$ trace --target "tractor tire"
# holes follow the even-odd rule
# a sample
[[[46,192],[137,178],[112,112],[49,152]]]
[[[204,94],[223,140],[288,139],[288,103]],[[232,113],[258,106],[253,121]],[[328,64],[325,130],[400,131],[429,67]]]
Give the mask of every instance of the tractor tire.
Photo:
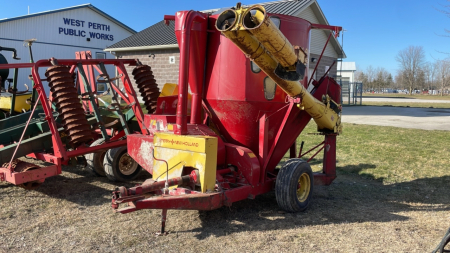
[[[295,158],[287,161],[283,167],[280,170],[277,176],[275,188],[275,193],[277,202],[280,208],[287,212],[298,212],[306,210],[311,201],[314,183],[313,174],[310,166],[307,162],[297,158]]]
[[[120,182],[132,180],[136,178],[139,174],[141,172],[141,168],[137,162],[132,158],[128,155],[126,146],[118,147],[107,151],[103,161],[103,164],[106,175],[109,180],[115,182]]]
[[[446,252],[450,252],[450,244],[449,246],[450,240],[450,234],[448,234],[442,239],[439,249],[439,253]]]
[[[95,175],[100,177],[104,177],[106,176],[103,164],[104,156],[105,158],[106,151],[100,151],[100,152],[85,154],[84,156],[86,160],[86,169],[90,171]],[[93,142],[90,146],[91,147],[103,144],[105,139],[101,138]]]

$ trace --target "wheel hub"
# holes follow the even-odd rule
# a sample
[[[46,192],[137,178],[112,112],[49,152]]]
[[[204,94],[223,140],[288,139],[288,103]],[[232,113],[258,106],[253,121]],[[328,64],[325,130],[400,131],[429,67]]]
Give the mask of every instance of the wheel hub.
[[[310,182],[310,178],[308,174],[307,173],[303,173],[300,177],[298,181],[297,192],[297,199],[301,202],[305,202],[307,199],[309,195],[311,187]]]
[[[125,175],[129,175],[133,174],[136,170],[137,168],[137,164],[128,154],[124,154],[119,160],[119,169],[121,173]]]

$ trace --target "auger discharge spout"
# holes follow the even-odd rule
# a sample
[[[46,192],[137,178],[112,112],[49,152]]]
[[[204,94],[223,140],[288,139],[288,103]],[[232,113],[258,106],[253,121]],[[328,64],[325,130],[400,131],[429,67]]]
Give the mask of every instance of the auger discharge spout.
[[[321,131],[331,131],[336,133],[340,132],[340,115],[330,108],[330,103],[325,103],[330,99],[324,99],[324,102],[318,100],[311,95],[301,83],[305,74],[305,64],[308,59],[307,53],[299,48],[296,49],[280,31],[268,16],[263,6],[255,5],[248,8],[242,8],[239,6],[234,10],[230,9],[226,10],[219,15],[216,22],[216,27],[223,35],[229,39],[246,55],[257,65],[287,94],[292,97],[300,97],[305,111],[313,118]]]

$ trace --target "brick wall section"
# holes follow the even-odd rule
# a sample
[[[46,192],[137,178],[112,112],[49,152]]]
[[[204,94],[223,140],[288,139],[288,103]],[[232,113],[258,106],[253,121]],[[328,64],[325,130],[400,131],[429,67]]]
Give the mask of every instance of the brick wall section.
[[[178,83],[179,63],[179,57],[180,55],[178,47],[174,49],[168,49],[137,51],[122,52],[118,52],[115,54],[123,59],[139,59],[142,63],[151,67],[153,74],[160,89],[160,91],[165,83]],[[140,95],[135,82],[132,75],[132,71],[135,66],[131,66],[126,68],[129,76],[131,80],[136,92]],[[171,64],[169,62],[169,57],[175,56],[175,63]]]
[[[317,79],[320,79],[325,73],[325,66],[331,66],[336,59],[331,57],[325,56],[323,56],[320,63],[319,62],[319,66],[316,71],[316,75]],[[337,72],[337,63],[335,63],[330,71],[329,70],[328,76],[334,78],[336,78]],[[313,58],[319,59],[320,55],[311,54],[310,59]],[[309,68],[314,69],[316,65],[316,63],[314,63],[310,62],[310,64]]]

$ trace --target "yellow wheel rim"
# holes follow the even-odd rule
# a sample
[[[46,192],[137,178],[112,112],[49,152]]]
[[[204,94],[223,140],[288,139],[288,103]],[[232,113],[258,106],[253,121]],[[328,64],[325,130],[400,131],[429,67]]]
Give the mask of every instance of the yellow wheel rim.
[[[310,177],[307,173],[303,173],[300,177],[298,181],[297,192],[297,199],[301,202],[305,202],[307,199],[309,195],[311,187]]]

